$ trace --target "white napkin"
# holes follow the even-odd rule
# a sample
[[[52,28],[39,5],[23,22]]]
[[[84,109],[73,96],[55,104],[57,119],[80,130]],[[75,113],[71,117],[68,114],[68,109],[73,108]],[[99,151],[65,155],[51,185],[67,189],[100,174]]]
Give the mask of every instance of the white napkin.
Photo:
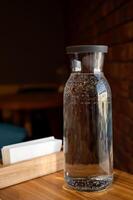
[[[61,149],[62,144],[62,140],[56,139],[52,136],[53,137],[44,138],[30,141],[26,142],[19,143],[12,145],[4,146],[1,151],[2,151],[2,160],[4,165],[12,164],[18,162],[22,161],[27,160],[41,156],[47,155],[55,152],[59,152]]]

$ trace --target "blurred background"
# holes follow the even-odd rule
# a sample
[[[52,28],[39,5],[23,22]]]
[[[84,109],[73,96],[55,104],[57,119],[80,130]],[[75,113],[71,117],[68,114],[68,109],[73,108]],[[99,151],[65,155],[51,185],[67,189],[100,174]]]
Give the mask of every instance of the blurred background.
[[[63,138],[63,132],[62,101],[64,83],[66,82],[70,72],[65,54],[65,47],[69,45],[90,44],[105,44],[109,45],[109,52],[106,56],[104,67],[104,71],[112,89],[113,99],[113,120],[114,142],[114,166],[119,169],[133,173],[133,10],[133,0],[82,0],[78,0],[34,1],[19,1],[2,2],[0,6],[0,99],[0,148],[5,145],[12,143],[54,135],[57,138]]]

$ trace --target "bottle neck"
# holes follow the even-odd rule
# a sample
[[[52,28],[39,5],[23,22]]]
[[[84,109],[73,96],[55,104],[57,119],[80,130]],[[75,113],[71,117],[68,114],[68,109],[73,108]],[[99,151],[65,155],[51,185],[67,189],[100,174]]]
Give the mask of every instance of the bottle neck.
[[[100,52],[97,52],[93,53],[88,53],[82,54],[84,53],[80,54],[76,53],[71,55],[71,62],[72,72],[88,73],[92,73],[96,74],[97,73],[101,73],[103,69],[104,58],[104,54]]]

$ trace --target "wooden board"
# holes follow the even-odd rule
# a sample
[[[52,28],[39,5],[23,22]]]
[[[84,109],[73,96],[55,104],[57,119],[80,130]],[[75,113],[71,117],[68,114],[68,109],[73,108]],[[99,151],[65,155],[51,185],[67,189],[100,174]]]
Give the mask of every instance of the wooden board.
[[[19,183],[35,178],[52,173],[56,172],[63,169],[63,164],[64,160],[63,156],[63,152],[59,152],[57,153],[52,154],[45,156],[36,158],[31,160],[25,161],[18,163],[6,166],[1,165],[0,168],[0,189],[3,188]]]
[[[106,190],[99,192],[80,192],[72,190],[69,190],[64,187],[64,183],[63,172],[59,172],[45,176],[44,176],[40,178],[29,181],[13,186],[0,190],[0,199],[5,200],[132,200],[133,198],[133,176],[130,174],[121,171],[115,170],[115,179],[112,186]]]
[[[62,101],[63,96],[62,93],[58,93],[54,92],[52,93],[48,93],[50,94],[44,93],[39,93],[33,94],[35,93],[27,94],[12,94],[0,96],[0,109],[18,110],[26,110],[39,109],[54,108],[61,107],[62,105],[63,99]]]

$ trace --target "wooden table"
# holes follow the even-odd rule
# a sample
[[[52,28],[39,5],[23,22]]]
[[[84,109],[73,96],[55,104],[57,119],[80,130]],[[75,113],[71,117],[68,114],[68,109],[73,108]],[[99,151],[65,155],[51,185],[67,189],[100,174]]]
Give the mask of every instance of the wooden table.
[[[5,113],[9,113],[9,111],[14,111],[10,114],[12,115],[12,120],[13,124],[19,125],[21,119],[20,111],[22,110],[24,111],[23,114],[24,117],[23,122],[29,136],[30,138],[32,135],[32,130],[31,115],[30,117],[31,111],[36,110],[46,109],[61,108],[63,104],[63,95],[62,93],[54,92],[42,92],[38,93],[28,93],[20,94],[22,93],[6,95],[0,96],[0,109],[2,112],[2,119],[5,120]],[[59,128],[55,126],[55,123],[53,119],[55,117],[51,115],[49,121],[50,119],[51,126],[54,130],[52,133],[55,137]]]
[[[62,171],[39,178],[23,183],[19,184],[15,186],[9,187],[5,189],[0,190],[0,199],[5,200],[133,200],[133,175],[120,171],[116,170],[115,173],[115,180],[112,186],[107,190],[100,192],[81,192],[65,189],[64,188],[64,184],[63,173]]]
[[[0,109],[18,110],[28,110],[39,109],[43,109],[57,107],[62,106],[62,101],[63,97],[62,93],[57,93],[58,92],[54,93],[41,93],[23,94],[16,94],[0,96]]]

